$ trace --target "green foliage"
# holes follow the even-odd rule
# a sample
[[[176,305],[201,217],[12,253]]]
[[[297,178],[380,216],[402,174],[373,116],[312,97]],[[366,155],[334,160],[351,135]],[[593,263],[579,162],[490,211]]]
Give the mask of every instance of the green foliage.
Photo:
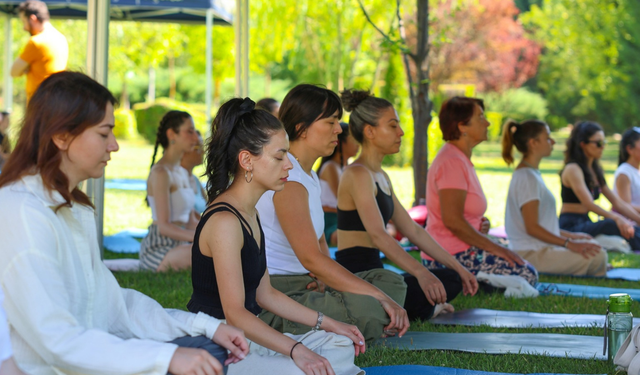
[[[160,98],[152,103],[142,103],[136,104],[133,108],[137,125],[137,129],[140,135],[150,143],[155,143],[157,131],[158,127],[163,116],[170,110],[177,110],[189,112],[193,119],[196,127],[205,137],[208,133],[208,128],[206,122],[206,116],[201,106],[180,102],[166,98]]]
[[[136,139],[139,135],[137,129],[136,119],[132,111],[127,109],[118,109],[114,111],[115,121],[115,126],[113,130],[114,134],[117,139],[128,140]]]
[[[486,110],[501,113],[505,119],[510,118],[519,121],[530,119],[539,119],[544,120],[548,114],[547,102],[541,94],[532,92],[525,88],[520,88],[516,89],[512,89],[499,93],[493,93],[479,94],[478,96],[484,100]]]

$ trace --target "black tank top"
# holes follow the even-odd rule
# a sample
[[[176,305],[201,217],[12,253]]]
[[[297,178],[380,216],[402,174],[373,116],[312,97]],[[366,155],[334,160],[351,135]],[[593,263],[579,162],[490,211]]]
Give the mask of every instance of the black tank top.
[[[351,210],[347,211],[341,210],[338,206],[337,211],[337,227],[339,230],[350,231],[366,231],[366,230],[358,213],[357,210]],[[377,182],[375,182],[378,191],[375,198],[384,222],[385,227],[393,215],[394,209],[393,199],[392,196],[384,193]]]
[[[188,310],[194,313],[203,312],[218,319],[225,319],[218,288],[215,270],[212,258],[202,254],[199,247],[199,239],[201,231],[207,221],[215,213],[224,211],[233,213],[240,221],[243,233],[243,246],[241,250],[241,261],[245,294],[245,309],[256,315],[260,313],[261,309],[256,300],[256,290],[266,270],[265,239],[258,217],[261,242],[259,247],[253,236],[253,232],[250,225],[234,207],[225,202],[212,204],[212,208],[203,215],[196,229],[192,250],[192,279],[193,293],[187,306]]]
[[[563,203],[576,203],[580,204],[581,203],[579,199],[576,195],[572,188],[568,187],[563,184],[561,179],[561,199]],[[594,184],[590,184],[586,179],[586,174],[585,176],[585,182],[591,194],[594,201],[598,199],[600,195],[601,191],[600,186],[597,185],[590,187],[589,186]]]

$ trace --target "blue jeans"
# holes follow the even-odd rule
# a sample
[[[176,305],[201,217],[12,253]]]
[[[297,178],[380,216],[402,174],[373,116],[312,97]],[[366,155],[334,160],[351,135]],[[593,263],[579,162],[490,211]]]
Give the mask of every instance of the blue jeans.
[[[600,234],[609,235],[613,235],[622,237],[619,228],[613,219],[606,219],[595,222],[591,221],[588,214],[562,213],[559,217],[559,225],[561,229],[573,232],[584,232],[594,237]],[[628,239],[625,239],[633,250],[640,250],[640,227],[634,226],[635,231],[634,236]]]
[[[184,336],[171,341],[169,342],[175,344],[181,347],[203,349],[210,353],[217,360],[223,365],[223,370],[225,374],[227,371],[227,366],[224,366],[224,363],[228,357],[227,350],[215,343],[210,339],[204,336],[190,337],[192,336]]]

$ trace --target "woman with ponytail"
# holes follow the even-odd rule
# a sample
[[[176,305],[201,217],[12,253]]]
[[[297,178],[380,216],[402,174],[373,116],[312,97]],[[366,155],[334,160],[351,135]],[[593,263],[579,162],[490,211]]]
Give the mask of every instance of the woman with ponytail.
[[[607,186],[603,171],[599,161],[602,155],[606,141],[602,127],[595,122],[585,121],[574,126],[568,139],[565,154],[564,167],[561,173],[561,197],[563,202],[559,219],[560,228],[572,232],[583,232],[595,237],[600,234],[620,236],[626,239],[632,249],[640,250],[640,214],[629,204],[623,200]],[[613,211],[606,210],[594,202],[599,198],[601,193],[610,201]],[[589,216],[589,211],[605,218],[593,223]]]
[[[158,302],[135,290],[122,288],[101,260],[97,237],[94,208],[89,197],[78,187],[90,178],[101,178],[111,154],[120,149],[113,133],[115,99],[109,90],[84,74],[66,71],[53,74],[44,80],[28,103],[22,128],[15,150],[0,176],[0,282],[4,292],[0,296],[0,374],[18,374],[5,359],[9,348],[3,327],[8,319],[15,361],[20,369],[29,374],[87,374],[102,375],[183,374],[222,375],[227,364],[238,361],[248,353],[248,345],[241,331],[203,313],[195,314],[174,309],[164,309]],[[1,307],[6,310],[6,321]]]
[[[614,174],[614,187],[613,192],[619,196],[624,201],[629,204],[638,212],[640,212],[640,128],[635,127],[624,132],[620,142],[619,149],[619,165]]]
[[[363,146],[360,156],[345,170],[338,193],[338,250],[335,260],[353,273],[384,268],[379,256],[381,251],[392,261],[408,272],[403,275],[408,288],[404,306],[410,319],[428,320],[442,312],[453,312],[453,307],[448,302],[452,300],[464,289],[465,294],[474,295],[479,287],[475,277],[435,242],[423,228],[414,222],[395,196],[391,181],[382,167],[383,157],[399,152],[403,133],[395,109],[389,101],[372,96],[368,91],[346,90],[341,94],[345,109],[350,112],[349,126],[353,136]],[[430,271],[419,262],[411,257],[385,229],[389,220],[393,220],[394,225],[425,253],[433,257],[448,268]]]
[[[279,120],[264,110],[256,108],[253,100],[236,98],[222,105],[212,124],[212,136],[207,146],[206,162],[207,188],[210,202],[197,227],[192,252],[193,263],[192,282],[194,291],[188,306],[189,311],[207,313],[243,330],[252,342],[249,356],[243,361],[229,368],[229,374],[334,374],[355,375],[361,372],[353,363],[354,356],[364,351],[364,339],[357,327],[336,321],[298,303],[272,287],[266,265],[265,238],[255,205],[266,191],[282,191],[293,166],[287,155],[289,144],[287,135]],[[322,330],[305,335],[282,334],[269,326],[257,317],[262,308],[285,319]]]
[[[192,177],[180,164],[183,156],[186,152],[193,151],[198,144],[198,138],[192,117],[188,113],[180,111],[169,111],[162,119],[158,128],[149,177],[147,181],[147,202],[151,209],[153,221],[149,228],[149,232],[142,242],[140,254],[141,268],[154,271],[181,270],[191,267],[191,244],[193,240],[195,227],[197,223],[197,214],[194,209],[196,196],[191,184]],[[163,148],[163,156],[155,163],[159,146]]]
[[[349,128],[347,123],[339,122],[343,132],[338,135],[338,144],[334,151],[330,156],[322,157],[320,165],[317,172],[320,180],[321,188],[321,201],[323,208],[325,223],[324,231],[326,240],[330,246],[337,246],[337,198],[338,188],[343,169],[347,166],[349,158],[356,156],[359,150],[359,144],[349,132]]]
[[[514,163],[513,150],[514,146],[522,155],[522,159],[514,171],[508,192],[505,221],[506,230],[509,240],[509,248],[534,265],[539,272],[581,276],[606,276],[607,255],[589,234],[575,233],[560,229],[554,196],[546,186],[539,170],[539,164],[542,159],[551,155],[555,141],[551,137],[548,125],[542,121],[530,120],[519,123],[509,119],[504,125],[502,135],[502,157],[509,166]]]
[[[321,194],[319,178],[312,168],[318,158],[330,155],[335,149],[341,129],[339,120],[342,115],[341,99],[334,92],[314,85],[304,84],[295,87],[285,96],[279,114],[290,141],[289,158],[293,165],[283,189],[277,192],[269,191],[262,196],[257,206],[265,232],[267,261],[272,285],[302,304],[337,320],[356,324],[368,342],[383,336],[383,332],[404,334],[410,325],[406,312],[401,306],[404,302],[406,287],[401,276],[385,269],[377,269],[353,274],[331,259],[324,232],[324,218],[320,198]],[[263,310],[260,318],[281,332],[302,333],[309,331],[309,327]]]

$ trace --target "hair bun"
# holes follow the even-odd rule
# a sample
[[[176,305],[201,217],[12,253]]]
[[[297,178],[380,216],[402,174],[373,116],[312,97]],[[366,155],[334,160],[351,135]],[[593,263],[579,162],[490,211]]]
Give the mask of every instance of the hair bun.
[[[356,109],[357,106],[365,100],[370,97],[372,97],[370,91],[366,90],[367,91],[361,90],[350,90],[348,89],[341,92],[342,102],[345,110],[351,112]]]

